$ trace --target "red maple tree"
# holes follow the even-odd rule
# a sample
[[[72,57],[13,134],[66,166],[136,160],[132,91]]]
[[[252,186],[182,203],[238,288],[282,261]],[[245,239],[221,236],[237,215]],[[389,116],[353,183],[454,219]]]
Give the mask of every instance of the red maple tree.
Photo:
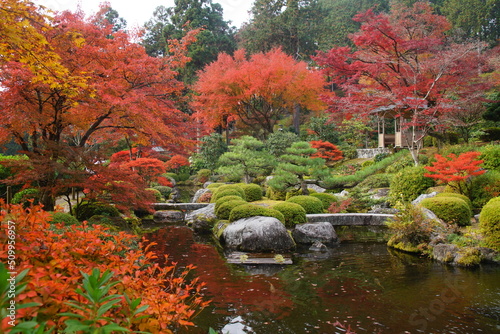
[[[406,130],[406,139],[416,164],[423,137],[431,130],[441,125],[443,115],[457,107],[454,101],[465,96],[471,96],[485,89],[489,84],[479,76],[486,62],[481,52],[483,45],[476,43],[455,44],[445,33],[451,28],[450,23],[442,16],[433,13],[431,5],[427,2],[416,2],[411,8],[400,4],[393,4],[390,13],[377,14],[371,10],[358,14],[354,19],[362,24],[360,31],[350,37],[356,48],[336,47],[327,52],[321,52],[314,58],[329,78],[334,88],[342,91],[341,94],[325,97],[331,112],[340,117],[356,114],[366,115],[387,110],[402,120],[402,128]]]
[[[180,155],[174,155],[172,158],[165,163],[165,166],[167,170],[177,172],[181,167],[185,166],[189,166],[190,164],[189,160],[184,156]]]
[[[313,148],[317,149],[317,152],[312,155],[311,154],[311,158],[320,158],[324,159],[328,162],[334,162],[342,159],[343,155],[342,151],[335,145],[327,141],[317,140],[319,141],[311,141],[310,143]]]
[[[435,158],[437,161],[432,163],[432,166],[425,166],[424,168],[431,172],[423,174],[427,177],[433,178],[456,188],[461,194],[467,194],[467,186],[465,182],[469,177],[483,174],[487,171],[480,168],[479,164],[483,163],[483,160],[477,160],[481,153],[472,151],[470,152],[463,153],[458,156],[452,153],[445,157],[435,153]]]
[[[122,31],[113,32],[111,26],[103,26],[101,15],[105,15],[102,10],[96,17],[85,19],[82,13],[63,12],[56,17],[53,29],[41,31],[52,48],[61,58],[61,62],[72,76],[85,76],[86,82],[66,90],[60,86],[33,79],[33,73],[25,69],[21,63],[9,62],[2,68],[0,97],[2,110],[0,114],[0,144],[14,139],[29,157],[32,166],[18,176],[44,190],[42,202],[48,210],[52,209],[55,195],[69,184],[76,185],[67,172],[82,173],[80,186],[85,185],[85,179],[91,176],[81,165],[91,165],[105,159],[99,156],[99,150],[114,145],[124,138],[133,138],[135,144],[146,145],[154,143],[171,152],[184,152],[194,146],[194,124],[189,116],[177,109],[176,102],[180,99],[184,86],[176,78],[176,70],[184,65],[188,59],[185,55],[187,45],[194,40],[195,32],[188,34],[184,40],[175,42],[171,47],[172,56],[161,58],[148,57],[142,46],[131,41],[131,37]]]

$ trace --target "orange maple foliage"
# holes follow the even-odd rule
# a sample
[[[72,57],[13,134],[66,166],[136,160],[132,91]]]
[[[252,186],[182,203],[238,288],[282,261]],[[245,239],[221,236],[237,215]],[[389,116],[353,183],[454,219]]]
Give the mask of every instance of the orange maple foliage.
[[[0,144],[15,140],[30,158],[30,174],[23,174],[25,181],[45,190],[52,195],[42,198],[42,203],[49,209],[53,206],[54,188],[71,178],[61,169],[55,169],[59,163],[74,170],[83,171],[81,165],[87,157],[94,159],[99,153],[96,147],[103,150],[114,145],[124,138],[134,138],[134,144],[147,145],[154,143],[171,152],[184,152],[194,147],[195,126],[189,115],[179,110],[177,104],[181,99],[184,85],[176,79],[178,69],[189,61],[185,54],[187,45],[194,40],[195,32],[189,33],[183,40],[172,43],[171,56],[162,58],[149,57],[142,46],[131,41],[131,37],[122,31],[113,32],[111,27],[96,23],[106,21],[99,17],[86,19],[82,13],[64,12],[56,16],[52,29],[41,29],[40,32],[72,77],[85,77],[87,85],[73,89],[70,94],[56,86],[34,79],[34,74],[25,68],[22,63],[13,61],[3,64],[1,75],[2,85],[0,95],[2,110],[0,117]],[[81,42],[76,46],[74,36],[79,36]]]
[[[239,126],[249,128],[257,133],[261,133],[264,137],[271,133],[278,120],[293,113],[297,106],[316,111],[323,109],[323,103],[319,100],[319,96],[325,93],[324,86],[325,82],[323,76],[317,71],[310,69],[305,62],[298,62],[277,48],[266,53],[253,54],[248,60],[245,56],[245,50],[237,50],[233,57],[226,54],[220,54],[217,60],[205,68],[199,75],[199,79],[195,87],[197,93],[196,102],[193,106],[197,112],[195,116],[210,127],[219,127],[226,128],[231,120],[239,121]]]
[[[114,233],[99,225],[89,226],[85,223],[80,226],[64,227],[64,224],[49,225],[50,213],[44,211],[37,205],[26,210],[19,206],[6,206],[1,202],[0,217],[2,221],[0,258],[6,263],[8,253],[6,220],[15,222],[16,230],[16,270],[20,272],[29,268],[27,289],[16,297],[19,304],[35,302],[41,305],[17,310],[17,320],[30,320],[35,317],[38,321],[47,321],[50,326],[55,326],[56,332],[60,332],[66,317],[60,317],[58,313],[70,311],[67,302],[71,300],[85,301],[74,291],[82,278],[81,271],[89,273],[94,268],[99,268],[103,272],[108,269],[114,273],[114,278],[120,281],[109,293],[126,294],[131,298],[142,298],[141,305],[150,305],[144,313],[150,317],[136,320],[127,328],[155,333],[171,333],[174,328],[192,325],[191,321],[198,311],[207,306],[208,302],[203,300],[200,292],[204,284],[195,279],[188,281],[186,277],[193,268],[189,265],[179,273],[175,265],[170,263],[163,266],[153,262],[155,256],[149,249],[152,245],[146,246],[135,236],[124,232]],[[107,314],[119,325],[124,319],[123,310],[126,304],[123,300],[117,308],[110,309]],[[7,319],[3,319],[2,330],[8,329]],[[79,313],[77,309],[70,309],[74,313]]]
[[[170,171],[173,170],[177,170],[181,167],[185,166],[189,166],[190,164],[189,160],[185,157],[180,155],[174,155],[170,160],[166,162],[166,169]]]
[[[342,159],[343,157],[342,151],[335,145],[327,141],[317,140],[319,141],[311,141],[310,143],[313,148],[317,149],[317,152],[312,155],[311,154],[311,158],[321,158],[327,160],[327,162],[332,162],[337,161]]]

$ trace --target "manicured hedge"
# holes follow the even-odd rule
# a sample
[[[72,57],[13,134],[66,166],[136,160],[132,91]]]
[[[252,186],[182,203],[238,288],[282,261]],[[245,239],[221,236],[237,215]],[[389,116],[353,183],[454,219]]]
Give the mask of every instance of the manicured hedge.
[[[491,248],[497,251],[500,251],[500,197],[497,197],[490,200],[482,209],[480,213],[479,220],[480,224],[479,224],[481,232],[485,239],[486,244]]]
[[[245,194],[246,199],[248,202],[252,202],[261,200],[263,196],[263,192],[261,187],[259,185],[252,183],[248,184],[241,184],[240,186],[243,190]]]
[[[12,200],[12,204],[22,204],[25,206],[29,206],[30,202],[29,200],[33,200],[33,204],[37,204],[39,203],[39,199],[40,193],[38,189],[32,188],[28,188],[18,192],[13,196]]]
[[[478,213],[482,207],[490,200],[496,196],[500,193],[500,171],[490,170],[483,174],[472,178],[471,182],[470,191],[470,198],[472,202],[474,208]]]
[[[172,188],[167,186],[155,186],[152,188],[158,190],[165,199],[168,199],[172,191]]]
[[[437,217],[441,219],[446,223],[455,223],[461,226],[465,226],[470,225],[470,220],[472,216],[472,212],[468,204],[462,199],[454,197],[433,197],[425,199],[421,202],[421,205],[435,213]]]
[[[244,192],[240,191],[239,191],[236,189],[226,189],[228,190],[217,191],[214,193],[211,199],[211,202],[215,202],[219,199],[226,196],[238,196],[245,200],[245,197]]]
[[[245,201],[240,198],[238,199],[230,200],[223,203],[219,205],[215,212],[217,217],[220,219],[225,220],[229,219],[231,211],[235,208],[241,205],[243,205],[249,203]],[[226,198],[228,197],[223,197]]]
[[[219,207],[219,206],[229,201],[238,200],[243,200],[240,196],[236,195],[231,195],[229,196],[225,196],[218,199],[217,200],[215,203],[215,207],[214,209],[216,213]]]
[[[301,205],[305,210],[307,214],[312,214],[323,213],[323,202],[319,199],[315,197],[309,196],[302,195],[298,196],[295,196],[287,200],[287,202],[295,203]]]
[[[240,205],[234,208],[231,212],[229,217],[229,221],[232,222],[245,218],[256,216],[265,216],[277,218],[279,220],[283,223],[285,222],[285,218],[282,213],[276,210],[253,204],[246,204]]]
[[[471,210],[473,209],[472,203],[470,199],[466,196],[461,194],[450,192],[442,192],[444,193],[439,193],[435,196],[438,197],[452,197],[459,198],[463,200],[467,203]]]
[[[295,203],[289,202],[280,202],[280,203],[273,205],[272,209],[276,210],[282,213],[285,219],[284,223],[286,227],[293,228],[297,224],[307,223],[306,213],[305,209],[300,205]]]
[[[313,193],[309,195],[311,196],[320,199],[323,205],[323,209],[326,210],[330,207],[332,203],[334,203],[338,202],[338,198],[334,195],[329,193]]]

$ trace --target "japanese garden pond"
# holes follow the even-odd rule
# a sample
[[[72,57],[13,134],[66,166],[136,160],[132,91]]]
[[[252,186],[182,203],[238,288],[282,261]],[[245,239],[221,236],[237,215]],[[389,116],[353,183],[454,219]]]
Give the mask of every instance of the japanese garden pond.
[[[213,302],[194,319],[196,326],[180,330],[180,333],[207,333],[210,327],[221,333],[345,333],[345,330],[335,325],[336,320],[358,333],[500,333],[500,266],[484,265],[475,269],[459,268],[445,265],[423,258],[387,249],[384,242],[371,240],[362,242],[344,242],[327,253],[310,252],[306,249],[292,253],[293,265],[250,265],[228,264],[222,251],[209,236],[199,236],[184,226],[167,226],[147,235],[147,239],[158,244],[152,248],[161,258],[168,253],[170,261],[176,262],[181,266],[192,264],[196,266],[195,274],[206,284],[204,295]]]

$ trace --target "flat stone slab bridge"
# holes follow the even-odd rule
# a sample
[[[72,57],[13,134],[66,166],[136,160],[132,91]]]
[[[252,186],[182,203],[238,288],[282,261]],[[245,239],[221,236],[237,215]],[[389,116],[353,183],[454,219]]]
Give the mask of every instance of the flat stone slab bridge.
[[[307,214],[307,220],[309,223],[318,222],[328,222],[332,224],[332,226],[384,226],[386,221],[391,219],[395,216],[391,214],[361,213],[339,213],[335,214]],[[203,208],[209,205],[206,203],[154,203],[153,206],[155,210],[172,210],[191,211]]]

